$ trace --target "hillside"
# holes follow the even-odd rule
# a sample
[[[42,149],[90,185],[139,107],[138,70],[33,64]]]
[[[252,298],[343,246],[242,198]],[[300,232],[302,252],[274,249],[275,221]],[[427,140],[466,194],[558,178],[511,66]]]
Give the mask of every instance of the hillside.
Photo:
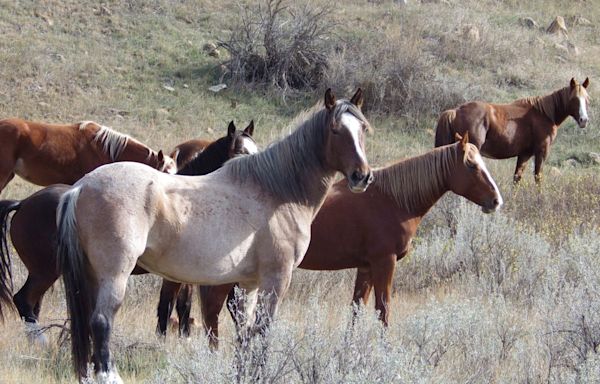
[[[570,79],[590,79],[590,124],[581,130],[570,117],[561,127],[546,164],[544,182],[540,190],[534,184],[531,163],[518,187],[511,185],[515,160],[485,160],[507,203],[499,213],[484,216],[476,206],[454,195],[445,197],[426,217],[414,242],[414,251],[397,266],[389,329],[382,330],[369,303],[356,321],[359,331],[350,331],[350,306],[355,272],[297,272],[270,337],[267,364],[260,377],[266,382],[454,382],[458,383],[519,382],[596,382],[600,376],[600,275],[598,271],[600,252],[600,166],[594,154],[600,153],[599,106],[595,98],[600,81],[600,3],[595,1],[440,0],[436,1],[346,1],[333,4],[322,0],[287,2],[280,28],[315,24],[322,29],[307,66],[324,59],[314,82],[300,89],[284,88],[279,80],[246,82],[233,78],[227,50],[221,46],[213,56],[205,44],[232,43],[232,34],[264,16],[266,2],[137,0],[136,1],[53,1],[0,3],[0,116],[67,124],[91,119],[135,137],[154,148],[169,150],[176,144],[195,137],[212,138],[221,137],[231,119],[240,127],[254,118],[256,139],[262,148],[288,132],[292,118],[321,99],[327,86],[341,96],[349,96],[358,85],[366,89],[366,114],[376,131],[368,137],[367,151],[370,162],[376,167],[432,148],[435,123],[441,111],[469,100],[480,99],[502,103],[526,96],[547,94],[567,85]],[[210,354],[199,327],[190,341],[181,342],[171,333],[164,343],[153,335],[159,279],[148,276],[131,279],[126,302],[119,314],[113,341],[121,374],[127,382],[254,382],[254,362],[235,350],[235,334],[229,316],[222,312],[223,349]],[[67,313],[59,284],[45,299],[41,323],[48,325],[49,348],[28,345],[18,317],[10,314],[0,329],[0,383],[72,382],[68,344],[60,334]],[[24,198],[40,188],[15,178],[3,193],[2,198]],[[567,34],[551,34],[545,31],[557,15],[566,20]],[[16,288],[24,282],[27,273],[15,254]],[[214,93],[209,86],[225,83],[228,88]],[[525,18],[533,19],[538,26],[529,27]],[[201,318],[194,302],[193,317]]]

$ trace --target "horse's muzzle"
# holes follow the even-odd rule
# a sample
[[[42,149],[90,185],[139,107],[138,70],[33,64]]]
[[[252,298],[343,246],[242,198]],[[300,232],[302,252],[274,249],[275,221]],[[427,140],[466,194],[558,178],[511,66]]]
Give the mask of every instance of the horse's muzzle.
[[[370,169],[367,174],[360,171],[353,172],[349,179],[349,187],[352,192],[357,193],[361,193],[366,191],[369,185],[373,182],[374,178],[373,174]]]
[[[496,197],[491,200],[487,203],[483,205],[482,206],[482,211],[487,214],[492,213],[496,211],[503,205],[503,201],[502,197]]]
[[[589,118],[582,118],[580,117],[577,122],[580,128],[585,128],[587,126]]]

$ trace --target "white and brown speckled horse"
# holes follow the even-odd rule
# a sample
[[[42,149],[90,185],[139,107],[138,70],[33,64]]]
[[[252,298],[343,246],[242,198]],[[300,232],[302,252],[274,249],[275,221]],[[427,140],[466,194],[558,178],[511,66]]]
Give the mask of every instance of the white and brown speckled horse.
[[[115,314],[123,301],[128,277],[137,263],[147,270],[173,281],[214,285],[238,281],[254,298],[259,291],[258,303],[265,311],[266,316],[258,316],[253,324],[248,324],[249,333],[256,333],[267,327],[289,285],[293,269],[301,262],[310,241],[311,225],[338,171],[344,173],[353,192],[364,192],[373,179],[364,150],[364,135],[370,126],[360,110],[363,92],[359,89],[350,100],[336,100],[331,90],[326,90],[324,105],[311,109],[293,133],[260,153],[230,160],[220,169],[208,175],[192,177],[167,175],[135,163],[116,163],[101,167],[82,178],[62,197],[58,210],[58,254],[62,269],[71,323],[72,350],[75,368],[81,378],[85,375],[91,352],[90,336],[93,341],[93,357],[98,381],[116,383],[122,382],[111,360],[109,342]],[[245,307],[249,314],[254,313],[254,304]]]

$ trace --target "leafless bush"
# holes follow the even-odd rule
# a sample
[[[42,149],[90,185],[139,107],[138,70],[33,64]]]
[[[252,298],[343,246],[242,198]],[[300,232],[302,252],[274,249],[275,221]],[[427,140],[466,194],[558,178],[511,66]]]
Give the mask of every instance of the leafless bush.
[[[435,73],[436,59],[427,52],[425,44],[415,31],[408,25],[399,36],[390,36],[384,33],[375,33],[362,37],[350,39],[333,54],[330,60],[330,68],[327,74],[328,83],[340,87],[350,89],[358,85],[364,89],[366,102],[364,110],[407,117],[413,123],[440,111],[464,102],[468,85],[457,81],[444,81]]]
[[[312,89],[319,85],[328,66],[328,42],[333,24],[328,18],[329,9],[308,4],[296,4],[286,0],[263,0],[257,5],[241,6],[242,16],[238,25],[232,26],[230,39],[219,43],[229,52],[230,58],[227,64],[232,80],[236,82],[246,82],[271,85],[285,91],[289,89]]]

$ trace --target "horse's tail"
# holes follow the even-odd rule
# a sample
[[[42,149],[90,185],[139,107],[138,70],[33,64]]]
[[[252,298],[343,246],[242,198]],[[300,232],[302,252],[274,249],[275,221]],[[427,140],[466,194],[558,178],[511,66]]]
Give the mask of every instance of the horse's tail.
[[[2,305],[8,306],[8,308],[14,309],[14,304],[12,300],[13,285],[12,278],[12,271],[11,264],[8,241],[9,223],[9,216],[10,212],[18,210],[22,202],[14,200],[2,200],[0,203],[0,320],[4,320],[4,314]]]
[[[435,140],[435,147],[437,147],[453,143],[454,139],[452,124],[456,116],[456,109],[451,109],[443,112],[440,116],[436,127]]]
[[[86,256],[81,247],[78,235],[75,210],[81,187],[77,186],[69,190],[61,197],[57,210],[57,252],[59,267],[63,277],[68,312],[70,320],[70,326],[73,362],[76,373],[81,377],[86,376],[87,366],[91,352],[90,333],[91,335],[90,322],[92,307],[92,293],[87,272],[88,264]]]

